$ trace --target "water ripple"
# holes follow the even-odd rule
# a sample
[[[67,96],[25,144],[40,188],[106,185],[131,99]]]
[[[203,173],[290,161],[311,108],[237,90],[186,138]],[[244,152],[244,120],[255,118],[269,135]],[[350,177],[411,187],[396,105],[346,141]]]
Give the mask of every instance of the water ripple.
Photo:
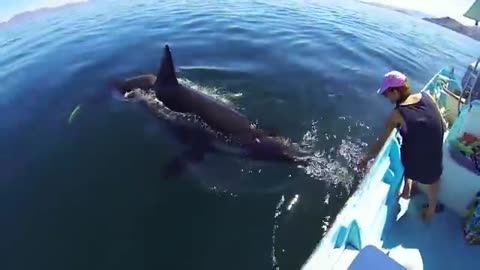
[[[480,54],[478,42],[416,18],[366,5],[353,0],[302,1],[272,0],[167,1],[143,0],[133,2],[104,0],[91,5],[32,19],[25,23],[0,28],[0,121],[2,129],[1,149],[7,149],[9,160],[2,173],[10,178],[23,177],[21,186],[7,186],[20,181],[5,181],[0,188],[18,198],[28,198],[22,192],[32,193],[35,187],[46,185],[53,187],[88,181],[88,191],[76,190],[78,197],[123,203],[126,196],[112,197],[112,193],[122,190],[125,194],[149,184],[150,196],[164,201],[148,214],[142,212],[146,208],[137,205],[141,215],[151,215],[174,209],[162,221],[166,222],[183,202],[186,206],[180,215],[194,217],[189,205],[207,205],[203,192],[190,192],[192,182],[226,195],[239,191],[248,194],[288,194],[276,209],[285,213],[284,223],[275,218],[274,242],[283,237],[302,240],[273,252],[274,267],[297,269],[322,235],[318,231],[327,215],[333,217],[358,179],[355,164],[368,141],[373,140],[381,129],[390,105],[375,93],[382,75],[390,69],[399,69],[408,74],[417,90],[441,67],[452,64],[460,72]],[[110,81],[144,73],[156,73],[165,43],[170,44],[181,82],[231,104],[259,125],[302,144],[314,152],[312,165],[302,169],[208,155],[204,161],[192,165],[183,178],[191,181],[161,182],[158,168],[183,151],[182,147],[160,127],[152,129],[153,122],[135,110],[112,101],[84,105],[78,123],[71,126],[65,125],[69,114],[77,105],[105,92]],[[233,256],[261,258],[269,258],[263,244],[233,246],[217,238],[216,246],[199,241],[199,246],[221,258],[234,258],[241,269],[252,269],[252,264]],[[268,202],[251,207],[241,204],[225,211],[247,212],[252,214],[234,226],[225,225],[242,237],[254,221],[269,216],[258,227],[267,228],[265,236],[271,234],[271,208],[279,201],[276,196],[272,207]],[[200,219],[178,222],[171,228],[145,228],[145,235],[166,231],[175,236],[173,240],[155,235],[168,245],[190,246],[191,239],[172,229],[182,223],[198,226],[197,222],[213,225]],[[31,260],[22,257],[17,261],[38,262],[55,254],[59,258],[66,257],[61,248],[52,247]],[[155,251],[151,258],[142,250],[141,254],[130,253],[133,262],[158,261],[157,254],[170,254],[168,250]],[[204,268],[230,268],[231,264],[211,266],[210,259],[187,257],[189,261],[205,262]],[[119,213],[115,226],[133,221],[150,223],[136,216],[125,221]],[[204,213],[223,208],[224,200],[206,207]],[[63,220],[65,226],[51,227],[55,232],[75,225]],[[80,244],[71,246],[56,242],[59,247],[91,246],[75,238]],[[307,213],[298,222],[288,215]],[[297,193],[298,199],[290,211],[285,210],[294,198]],[[27,254],[18,248],[11,248],[14,254]],[[322,213],[314,219],[309,215],[316,210]],[[132,206],[146,196],[139,194]],[[83,219],[93,223],[97,220],[79,215]],[[58,269],[72,268],[67,262]],[[231,246],[226,252],[217,246]],[[120,260],[130,257],[114,254]],[[125,235],[136,235],[125,228]],[[262,213],[255,211],[263,207],[268,209]],[[85,206],[87,213],[96,207]],[[17,205],[9,201],[0,205]],[[45,220],[51,221],[51,216],[45,215]],[[76,233],[64,233],[72,238]],[[220,223],[226,221],[215,215]],[[84,254],[82,250],[70,254]],[[144,246],[143,242],[131,246]],[[297,226],[290,230],[292,222]]]

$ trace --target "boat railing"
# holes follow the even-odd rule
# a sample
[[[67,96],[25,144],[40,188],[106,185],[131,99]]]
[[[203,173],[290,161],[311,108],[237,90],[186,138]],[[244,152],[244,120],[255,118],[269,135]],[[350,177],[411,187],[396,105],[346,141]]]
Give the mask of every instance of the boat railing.
[[[450,126],[454,123],[460,111],[462,106],[466,103],[465,97],[462,97],[462,88],[460,84],[453,71],[446,68],[444,68],[434,75],[421,91],[425,91],[429,93],[434,99],[438,105],[441,111],[443,116]]]
[[[397,193],[402,183],[403,175],[403,167],[400,156],[401,136],[396,128],[390,135],[354,194],[349,198],[344,207],[337,216],[334,222],[303,268],[304,269],[317,269],[320,264],[323,269],[329,269],[341,259],[343,253],[348,249],[357,251],[370,244],[378,245],[381,240],[383,233],[395,221],[398,210]]]

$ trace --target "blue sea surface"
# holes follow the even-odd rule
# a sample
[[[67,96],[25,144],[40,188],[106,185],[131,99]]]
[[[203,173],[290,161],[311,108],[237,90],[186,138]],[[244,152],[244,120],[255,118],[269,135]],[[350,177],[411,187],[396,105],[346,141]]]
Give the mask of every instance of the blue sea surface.
[[[1,25],[0,31],[0,269],[300,269],[359,181],[354,165],[366,143],[372,142],[381,130],[391,104],[375,94],[383,74],[394,68],[407,74],[417,91],[443,66],[453,66],[460,76],[480,54],[479,42],[418,18],[351,0],[306,1],[266,0],[170,1],[111,1],[103,0],[47,13],[21,22]],[[168,130],[141,107],[108,97],[109,81],[145,73],[156,73],[166,43],[170,45],[180,78],[194,87],[230,102],[253,121],[297,142],[307,144],[316,151],[314,167],[297,168],[281,164],[252,161],[208,154],[204,161],[192,165],[178,178],[162,179],[162,166],[186,149]],[[69,115],[79,103],[81,108],[70,124]]]

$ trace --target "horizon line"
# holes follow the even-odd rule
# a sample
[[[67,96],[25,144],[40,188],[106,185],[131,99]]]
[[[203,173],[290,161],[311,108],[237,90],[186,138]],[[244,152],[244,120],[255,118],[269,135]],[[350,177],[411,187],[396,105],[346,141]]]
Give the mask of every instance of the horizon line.
[[[8,24],[15,21],[17,19],[15,18],[23,17],[23,15],[28,14],[34,15],[37,12],[45,10],[51,11],[72,5],[81,4],[87,3],[93,1],[91,0],[68,0],[61,2],[48,4],[33,8],[27,8],[25,9],[10,15],[6,15],[5,17],[0,17],[0,25],[4,24]]]

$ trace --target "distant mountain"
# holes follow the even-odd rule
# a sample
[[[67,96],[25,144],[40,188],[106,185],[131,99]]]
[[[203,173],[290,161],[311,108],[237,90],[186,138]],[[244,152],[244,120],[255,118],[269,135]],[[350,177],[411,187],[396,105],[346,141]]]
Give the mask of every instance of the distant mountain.
[[[429,15],[419,11],[411,10],[407,9],[384,4],[376,2],[362,1],[361,2],[366,4],[383,8],[399,12],[419,18],[444,27],[465,35],[480,41],[480,27],[474,26],[467,26],[459,22],[454,19],[449,17],[433,18]]]
[[[87,2],[89,2],[89,0],[77,0],[77,1],[69,3],[68,3],[54,7],[47,7],[39,8],[35,10],[22,12],[18,14],[17,14],[8,20],[4,22],[0,22],[0,26],[4,24],[9,24],[22,22],[31,18],[62,10],[75,6],[83,4]]]
[[[468,26],[464,25],[457,21],[449,17],[443,17],[441,18],[422,18],[426,21],[428,21],[439,25],[457,32],[468,36],[472,38],[480,41],[480,27],[474,26]]]
[[[396,7],[389,5],[376,2],[362,1],[361,0],[362,3],[374,6],[391,10],[406,14],[415,17],[420,18],[424,18],[429,16],[428,14],[418,11],[404,8]]]

